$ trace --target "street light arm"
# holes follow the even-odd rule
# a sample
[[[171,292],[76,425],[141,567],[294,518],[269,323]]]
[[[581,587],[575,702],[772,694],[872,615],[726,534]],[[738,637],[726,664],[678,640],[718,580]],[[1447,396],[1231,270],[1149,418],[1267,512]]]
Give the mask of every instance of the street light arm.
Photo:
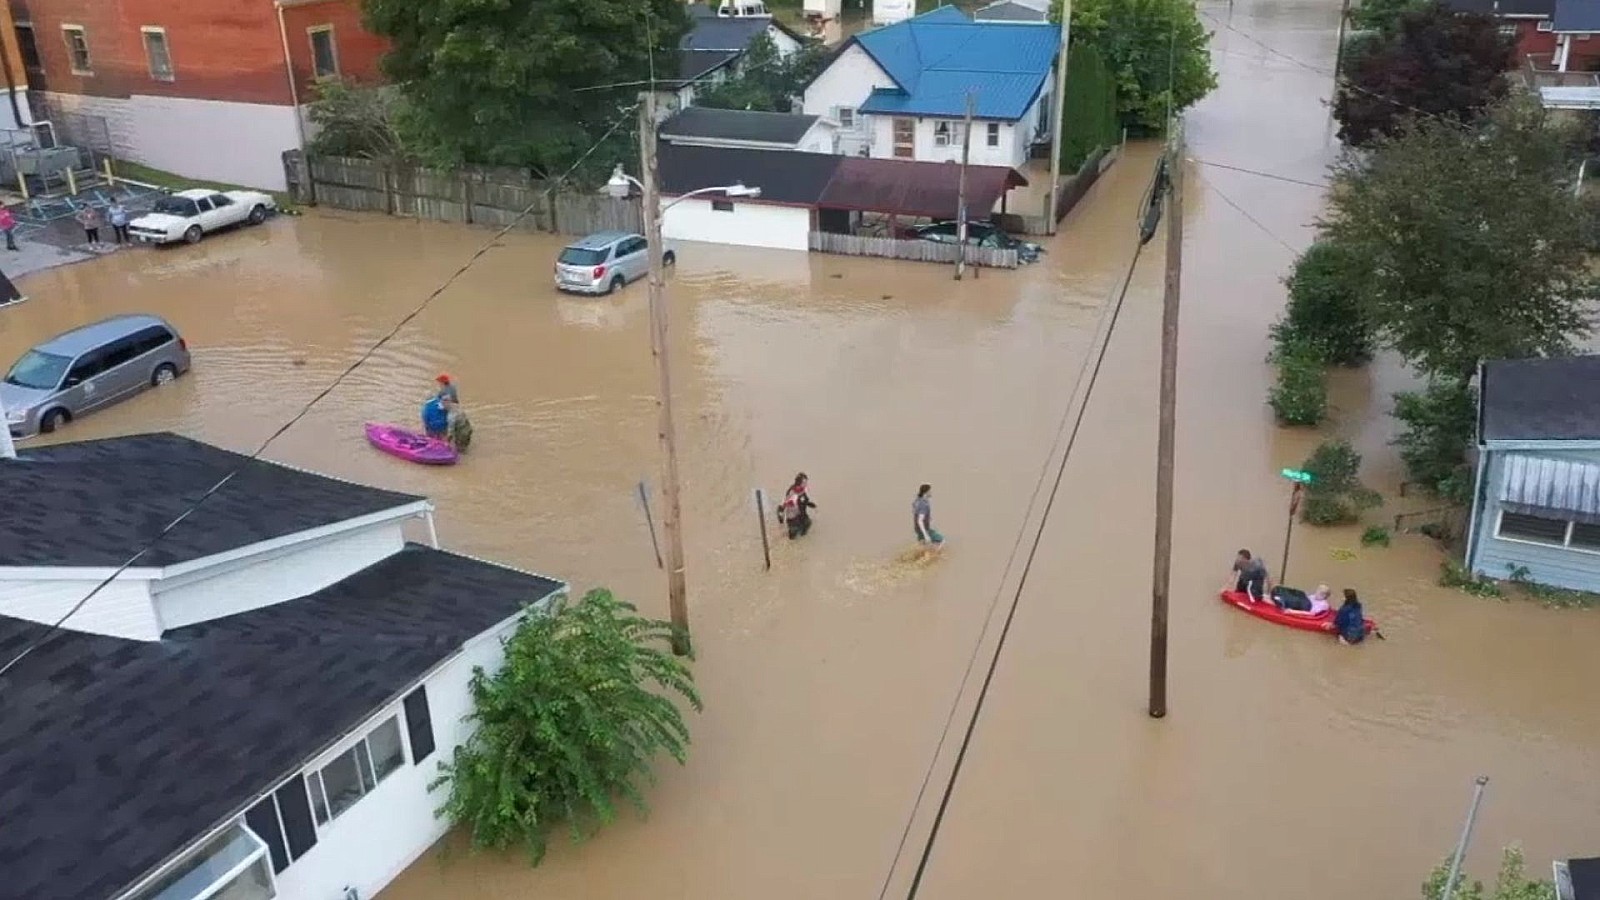
[[[711,193],[722,193],[746,197],[759,196],[759,188],[747,188],[741,184],[702,188],[684,193],[662,207],[663,212],[683,201],[701,195]]]

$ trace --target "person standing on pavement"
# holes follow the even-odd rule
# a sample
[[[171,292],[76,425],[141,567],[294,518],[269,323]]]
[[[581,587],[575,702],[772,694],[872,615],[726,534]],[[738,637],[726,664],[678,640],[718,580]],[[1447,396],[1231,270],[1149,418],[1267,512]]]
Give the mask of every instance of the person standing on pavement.
[[[115,241],[118,245],[132,242],[128,232],[129,216],[127,209],[117,200],[113,200],[107,211],[110,223],[114,231]]]
[[[87,244],[93,249],[101,244],[99,230],[102,223],[102,218],[99,210],[91,206],[86,206],[78,211],[75,217],[84,230]]]
[[[14,232],[17,224],[14,214],[6,207],[0,205],[0,232],[4,233],[6,244],[6,249],[12,251],[20,250],[15,241]]]

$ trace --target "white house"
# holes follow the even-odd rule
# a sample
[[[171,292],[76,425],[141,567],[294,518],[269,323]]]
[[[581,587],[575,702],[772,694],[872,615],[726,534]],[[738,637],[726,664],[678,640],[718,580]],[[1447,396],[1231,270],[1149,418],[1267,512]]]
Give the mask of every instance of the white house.
[[[772,43],[779,57],[786,58],[799,50],[806,40],[769,14],[728,16],[700,2],[688,5],[692,29],[680,40],[677,78],[660,83],[657,92],[659,109],[668,112],[692,106],[699,91],[742,73],[746,54],[758,37],[765,35]]]
[[[247,458],[167,433],[41,447],[0,463],[0,496],[51,498],[7,505],[7,541],[0,542],[0,664],[22,657],[0,680],[6,707],[0,730],[0,900],[58,897],[79,900],[329,900],[373,896],[446,832],[427,784],[468,733],[471,670],[499,666],[503,642],[527,610],[566,590],[560,582],[405,541],[401,526],[419,518],[431,526],[432,507],[425,499],[357,485]],[[231,470],[238,473],[120,575],[116,569]]]
[[[853,155],[940,162],[960,160],[969,100],[975,121],[969,156],[973,164],[1020,168],[1034,147],[1050,142],[1054,127],[1050,121],[1059,30],[1030,22],[973,21],[951,5],[895,24],[850,37],[804,92],[803,113],[827,117],[839,123],[841,152]]]
[[[662,141],[675,145],[782,150],[821,153],[837,153],[837,123],[819,116],[744,110],[729,110],[705,107],[687,107],[660,124],[658,133]]]

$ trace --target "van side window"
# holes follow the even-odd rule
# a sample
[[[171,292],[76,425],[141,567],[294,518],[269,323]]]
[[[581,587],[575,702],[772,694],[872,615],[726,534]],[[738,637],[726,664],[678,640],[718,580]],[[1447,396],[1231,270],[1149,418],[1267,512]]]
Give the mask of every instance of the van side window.
[[[135,356],[140,356],[160,348],[172,342],[174,338],[170,331],[160,326],[151,326],[136,332],[133,336],[135,351]]]
[[[120,338],[111,342],[101,349],[102,361],[102,371],[107,371],[131,361],[138,355],[137,335]]]
[[[69,371],[67,378],[67,384],[73,384],[80,383],[103,373],[108,368],[105,364],[105,349],[101,348],[87,353],[80,357]]]

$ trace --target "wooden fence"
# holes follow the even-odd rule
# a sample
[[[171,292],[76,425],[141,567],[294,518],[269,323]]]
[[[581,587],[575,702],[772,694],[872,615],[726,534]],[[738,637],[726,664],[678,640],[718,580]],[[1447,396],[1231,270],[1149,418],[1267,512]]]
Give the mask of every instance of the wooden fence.
[[[444,171],[410,166],[392,166],[365,159],[301,155],[293,151],[285,155],[285,167],[292,193],[297,201],[341,209],[379,213],[430,220],[503,227],[516,223],[523,230],[581,234],[604,230],[642,231],[642,217],[637,200],[615,199],[598,194],[550,190],[550,185],[516,169],[473,167]]]
[[[1121,146],[1099,150],[1087,158],[1076,173],[1062,177],[1055,212],[1054,223],[1059,223],[1077,205],[1102,174],[1120,157]],[[1050,234],[1052,224],[1045,214],[1036,216],[1016,215],[1007,224],[1021,233],[1032,235]],[[1046,211],[1049,201],[1047,197],[1042,200],[1041,213]]]
[[[892,238],[842,234],[827,232],[810,232],[809,246],[812,251],[838,254],[954,264],[960,247],[952,243],[940,243],[924,240],[901,240]],[[972,246],[965,247],[967,264],[1005,268],[1016,268],[1019,263],[1017,250]]]

